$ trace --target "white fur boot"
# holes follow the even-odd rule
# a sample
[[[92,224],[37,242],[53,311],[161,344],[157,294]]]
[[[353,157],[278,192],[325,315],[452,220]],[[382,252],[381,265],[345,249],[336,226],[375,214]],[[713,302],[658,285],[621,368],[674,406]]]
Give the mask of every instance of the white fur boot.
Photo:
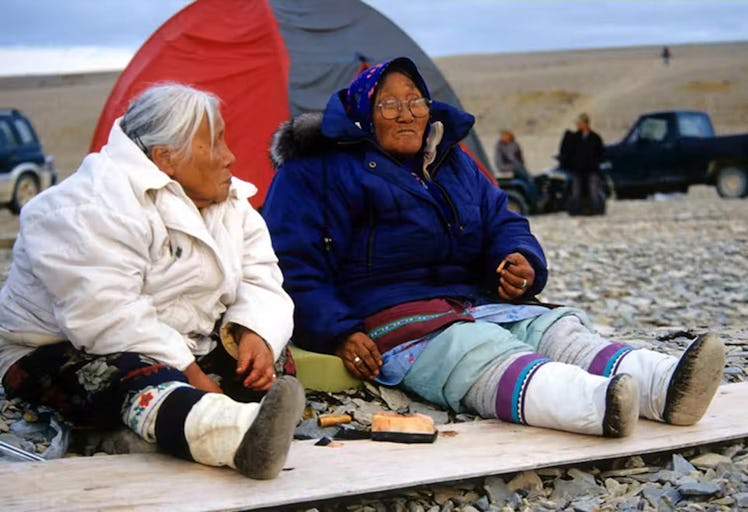
[[[690,425],[699,421],[706,411],[720,383],[725,362],[724,344],[714,335],[709,334],[698,337],[679,358],[644,349],[631,350],[621,358],[617,371],[630,374],[635,377],[639,384],[641,416],[677,425]]]
[[[577,366],[554,362],[549,362],[540,366],[527,383],[524,399],[524,416],[526,424],[585,434],[603,435],[607,437],[625,437],[631,433],[637,421],[638,415],[638,391],[636,382],[630,375],[620,374],[612,378],[591,375]]]
[[[195,461],[212,466],[229,466],[254,479],[269,479],[277,476],[285,462],[295,427],[301,417],[305,401],[303,389],[296,379],[286,376],[278,378],[260,403],[239,403],[222,394],[210,393],[204,395],[189,411],[184,424],[184,433],[191,456]]]
[[[498,361],[486,370],[473,385],[463,399],[465,406],[477,412],[484,417],[493,417],[505,421],[586,434],[621,437],[631,434],[638,417],[638,390],[636,382],[631,376],[623,374],[610,378],[590,374],[580,367],[551,361],[538,354],[522,353]]]

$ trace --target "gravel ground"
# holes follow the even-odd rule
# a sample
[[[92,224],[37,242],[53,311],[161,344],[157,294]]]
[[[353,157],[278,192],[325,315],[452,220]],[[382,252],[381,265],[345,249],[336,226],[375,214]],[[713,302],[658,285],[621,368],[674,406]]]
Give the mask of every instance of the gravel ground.
[[[662,196],[645,201],[610,202],[607,216],[571,218],[562,213],[531,218],[532,228],[546,250],[551,272],[550,281],[541,298],[545,301],[577,306],[590,313],[599,331],[615,340],[676,354],[694,337],[708,330],[720,334],[728,351],[724,382],[745,381],[748,365],[748,201],[727,201],[719,199],[712,188],[696,187],[688,195]],[[627,458],[571,468],[557,468],[407,491],[325,504],[306,510],[379,512],[388,510],[414,512],[530,510],[534,511],[681,510],[704,511],[748,510],[748,447],[744,441],[725,445],[697,448],[676,453]],[[375,409],[408,410],[431,415],[438,424],[475,419],[469,415],[455,415],[414,401],[400,392],[368,385],[364,390],[339,395],[311,394],[306,419],[297,430],[297,438],[318,438],[335,432],[318,430],[314,416],[323,412],[352,412],[354,429],[365,430]],[[37,418],[48,419],[49,413],[38,414],[17,401],[5,401],[0,394],[0,439],[43,454],[55,429],[33,428]],[[10,259],[9,251],[0,251],[0,275],[3,279]],[[90,446],[82,451],[92,453],[98,449]]]

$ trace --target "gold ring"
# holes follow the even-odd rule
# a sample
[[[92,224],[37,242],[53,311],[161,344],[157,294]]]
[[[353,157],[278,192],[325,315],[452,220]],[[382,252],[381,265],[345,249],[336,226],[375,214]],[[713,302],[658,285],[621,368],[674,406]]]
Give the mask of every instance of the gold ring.
[[[361,359],[359,356],[357,356],[353,359],[353,363],[356,364],[360,364],[362,360]]]

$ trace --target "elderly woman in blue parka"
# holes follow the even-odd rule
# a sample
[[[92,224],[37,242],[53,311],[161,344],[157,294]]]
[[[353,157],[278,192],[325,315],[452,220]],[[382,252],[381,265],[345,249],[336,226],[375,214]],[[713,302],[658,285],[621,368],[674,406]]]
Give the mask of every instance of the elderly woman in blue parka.
[[[675,424],[692,424],[702,417],[719,383],[724,362],[724,346],[714,335],[699,336],[680,359],[611,342],[594,333],[584,312],[569,308],[548,308],[528,302],[546,284],[547,268],[543,252],[524,218],[507,209],[507,196],[485,178],[458,144],[474,124],[473,116],[430,98],[427,87],[412,60],[400,58],[364,70],[347,89],[333,94],[322,117],[306,115],[284,124],[274,138],[272,156],[279,169],[268,194],[263,211],[285,278],[285,287],[296,303],[294,343],[309,350],[339,355],[352,375],[405,389],[456,411],[470,409],[486,417],[582,433],[615,436],[628,435],[639,415]]]

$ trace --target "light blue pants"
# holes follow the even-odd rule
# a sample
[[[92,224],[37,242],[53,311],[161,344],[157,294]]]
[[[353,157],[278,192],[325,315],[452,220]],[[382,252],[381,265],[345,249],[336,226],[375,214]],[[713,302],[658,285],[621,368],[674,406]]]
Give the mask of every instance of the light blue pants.
[[[462,400],[470,388],[487,369],[506,357],[523,352],[536,352],[541,339],[550,326],[566,315],[576,315],[588,328],[590,324],[585,313],[577,309],[564,307],[549,310],[541,315],[512,323],[498,324],[482,320],[453,324],[428,342],[402,381],[404,388],[431,402],[458,412],[464,410]]]

